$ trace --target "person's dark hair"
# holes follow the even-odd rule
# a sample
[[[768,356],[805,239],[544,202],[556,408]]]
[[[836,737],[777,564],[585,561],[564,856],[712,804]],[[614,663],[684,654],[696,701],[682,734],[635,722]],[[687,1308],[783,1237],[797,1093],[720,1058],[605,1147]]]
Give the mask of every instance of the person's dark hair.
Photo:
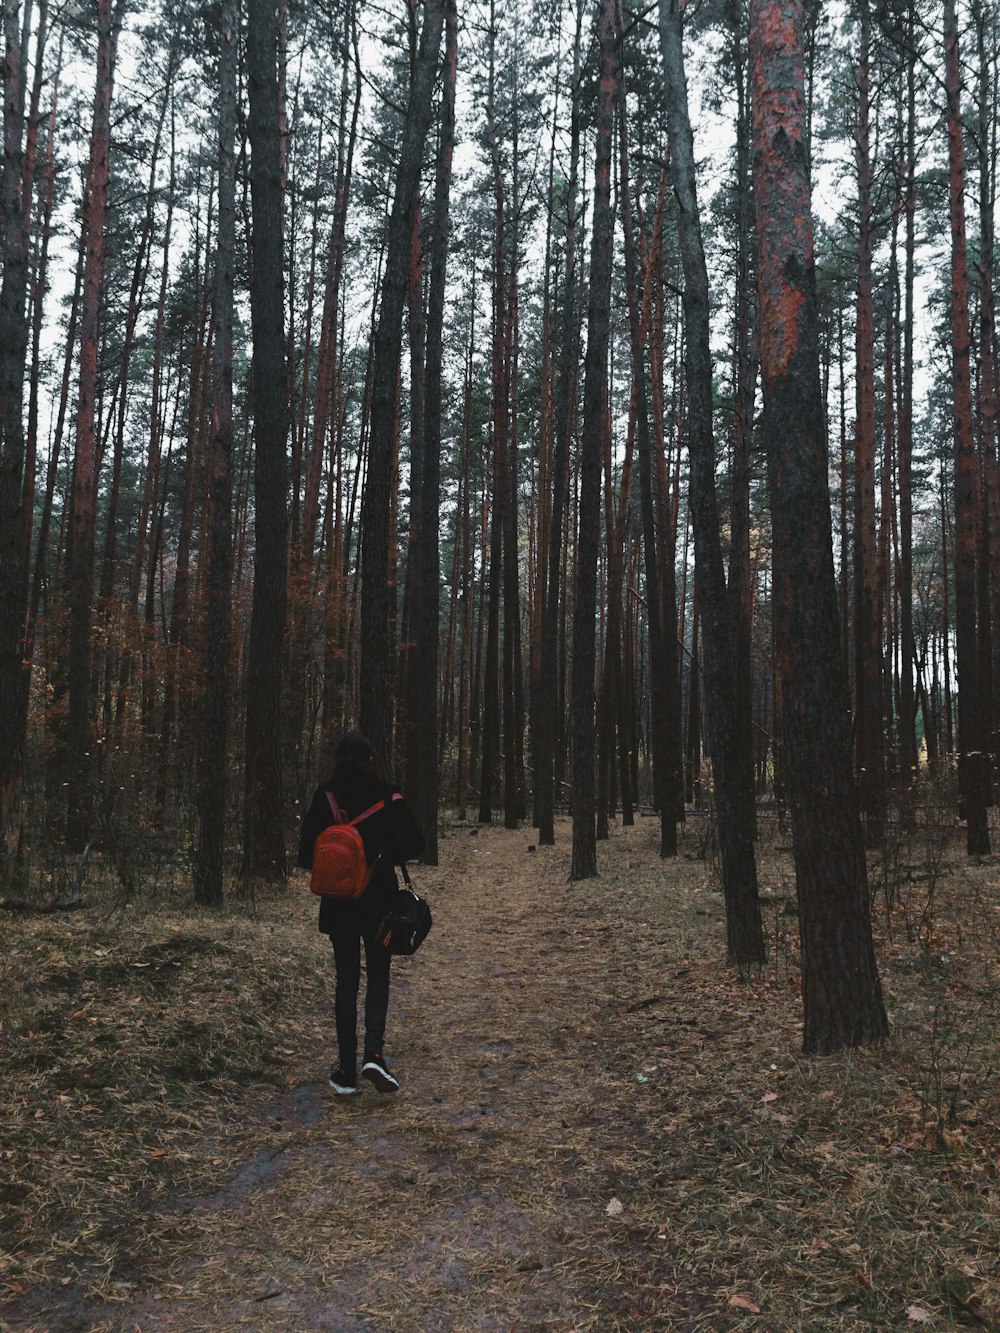
[[[339,787],[352,787],[363,772],[368,771],[370,763],[374,756],[375,748],[371,741],[360,732],[351,731],[344,734],[338,743],[334,752],[335,764],[331,781]]]
[[[349,730],[339,741],[335,750],[335,760],[352,759],[362,764],[366,763],[373,758],[375,750],[373,743],[365,736],[359,732]]]

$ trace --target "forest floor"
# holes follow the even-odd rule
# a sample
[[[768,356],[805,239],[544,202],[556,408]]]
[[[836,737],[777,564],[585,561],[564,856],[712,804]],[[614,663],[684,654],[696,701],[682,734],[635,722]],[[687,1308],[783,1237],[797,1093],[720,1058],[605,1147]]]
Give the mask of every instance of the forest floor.
[[[336,1098],[326,1083],[332,1054],[332,959],[303,876],[283,895],[229,903],[219,914],[196,913],[179,888],[122,899],[95,889],[86,912],[0,915],[0,1325],[2,1330],[259,1330],[426,1333],[701,1330],[1000,1329],[1000,900],[997,857],[970,866],[949,830],[899,834],[871,867],[880,962],[894,1033],[883,1047],[817,1060],[802,1057],[793,876],[785,835],[763,822],[761,875],[770,962],[747,980],[724,966],[724,928],[706,818],[689,817],[676,860],[658,859],[658,820],[646,816],[599,845],[600,878],[567,883],[570,827],[559,822],[556,848],[533,848],[534,831],[447,825],[438,866],[413,871],[435,912],[435,929],[418,955],[395,964],[387,1053],[404,1086],[398,1095]]]

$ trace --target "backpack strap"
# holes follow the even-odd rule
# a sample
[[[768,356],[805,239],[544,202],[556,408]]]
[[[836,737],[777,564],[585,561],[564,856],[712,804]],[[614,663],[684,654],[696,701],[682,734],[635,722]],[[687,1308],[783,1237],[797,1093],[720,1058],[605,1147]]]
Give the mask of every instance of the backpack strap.
[[[355,826],[364,820],[373,815],[385,807],[386,802],[381,800],[352,819],[345,821]]]
[[[325,792],[335,822],[339,824],[347,824],[356,825],[386,807],[386,800],[381,800],[352,819],[348,819],[339,806],[332,792],[327,788]],[[392,793],[391,801],[399,801],[403,799],[401,793]]]

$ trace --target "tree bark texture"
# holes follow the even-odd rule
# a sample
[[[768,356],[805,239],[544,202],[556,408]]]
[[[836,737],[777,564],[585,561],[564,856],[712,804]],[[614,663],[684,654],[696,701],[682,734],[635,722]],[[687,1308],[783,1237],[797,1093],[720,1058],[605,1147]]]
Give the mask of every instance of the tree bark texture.
[[[605,432],[609,429],[608,363],[613,237],[613,216],[610,190],[616,89],[619,76],[618,35],[616,19],[617,0],[602,0],[597,22],[600,67],[597,112],[597,143],[594,162],[594,200],[584,384],[583,423],[580,445],[580,487],[572,651],[573,825],[571,880],[596,877],[595,701],[597,565],[600,530],[600,484]]]
[[[804,15],[801,0],[752,0],[750,34],[761,361],[773,531],[775,641],[781,679],[786,768],[799,905],[805,1052],[821,1054],[882,1039],[888,1028],[874,956],[862,830],[851,768],[846,685],[838,635],[823,404],[821,397],[802,40]]]
[[[440,573],[439,568],[439,521],[442,430],[442,376],[447,253],[450,230],[450,197],[455,134],[455,101],[458,49],[456,0],[445,0],[445,54],[441,104],[441,129],[436,172],[427,321],[423,466],[420,495],[411,499],[421,507],[417,557],[419,598],[411,604],[414,669],[413,713],[407,721],[415,732],[406,776],[411,802],[427,841],[422,860],[436,866],[438,859],[439,762],[438,758]]]
[[[855,146],[859,206],[855,341],[856,424],[855,435],[854,581],[855,593],[855,705],[860,804],[866,817],[869,844],[877,843],[883,827],[885,811],[885,768],[882,693],[882,664],[876,541],[875,472],[876,430],[874,349],[873,249],[873,173],[870,138],[870,74],[871,18],[868,0],[859,0],[860,47],[856,71],[857,116]]]
[[[360,727],[375,745],[378,761],[386,765],[390,759],[393,713],[389,690],[390,623],[389,542],[396,413],[396,391],[411,233],[424,144],[432,113],[432,98],[443,24],[443,0],[432,0],[427,7],[412,76],[409,103],[402,130],[397,174],[386,239],[386,256],[379,317],[375,334],[368,466],[361,538],[362,585],[360,619],[361,674],[359,684]]]
[[[737,721],[734,644],[730,629],[715,480],[715,443],[713,434],[709,286],[698,210],[693,138],[688,109],[679,0],[660,0],[660,36],[664,67],[673,182],[678,208],[678,232],[684,280],[685,359],[688,441],[690,461],[689,504],[695,544],[695,573],[702,627],[702,667],[708,734],[713,769],[727,926],[727,950],[730,961],[743,965],[764,962],[765,950],[760,914],[754,846],[755,819],[753,775],[749,752],[740,746]]]
[[[0,287],[0,888],[14,875],[18,838],[21,782],[24,760],[24,729],[21,723],[22,675],[30,669],[23,648],[26,607],[23,496],[25,460],[23,392],[28,333],[26,302],[28,268],[27,237],[24,223],[23,170],[24,89],[18,2],[4,0],[3,125],[3,161],[0,188],[0,221],[3,249],[3,278]]]
[[[235,220],[238,0],[225,0],[220,14],[219,61],[218,212],[214,301],[211,422],[208,463],[207,526],[208,555],[201,640],[202,724],[199,735],[197,788],[198,838],[193,867],[196,900],[218,906],[223,900],[227,759],[232,621],[232,564],[233,340]]]
[[[285,349],[282,202],[282,156],[279,131],[278,18],[275,0],[248,0],[247,49],[252,225],[251,316],[253,356],[255,536],[253,601],[246,667],[245,798],[241,879],[285,879],[286,865],[281,733],[282,729],[281,684],[287,596],[287,456],[288,411]]]
[[[571,409],[577,375],[577,269],[576,252],[578,171],[580,154],[581,122],[578,81],[581,63],[582,3],[577,6],[571,99],[569,166],[565,189],[565,216],[563,262],[563,291],[558,348],[556,354],[552,487],[548,532],[546,598],[542,622],[539,685],[541,696],[534,711],[537,720],[535,788],[536,815],[540,845],[554,845],[555,759],[559,697],[559,626],[562,559],[568,491],[570,445],[573,428]]]
[[[951,330],[955,493],[955,629],[958,684],[959,762],[961,813],[967,828],[967,850],[970,855],[989,854],[990,845],[986,811],[987,757],[983,702],[981,697],[978,641],[976,541],[979,503],[979,481],[974,439],[970,361],[971,340],[969,317],[968,268],[964,200],[965,168],[960,96],[961,80],[955,0],[944,0],[945,88],[947,103],[947,120],[951,245]]]
[[[917,774],[916,703],[914,684],[915,646],[913,624],[913,508],[912,491],[915,231],[916,95],[915,7],[912,0],[908,7],[906,26],[907,41],[905,130],[902,150],[904,176],[900,203],[904,212],[904,256],[902,334],[899,381],[898,438],[898,487],[900,641],[899,735],[900,762],[904,771],[904,788],[910,788]]]
[[[996,322],[994,289],[995,141],[990,123],[996,99],[994,52],[989,47],[990,23],[995,23],[995,12],[985,12],[979,0],[972,6],[976,26],[979,79],[977,118],[980,242],[979,274],[980,308],[980,328],[979,332],[981,445],[982,473],[985,493],[982,520],[987,560],[982,575],[986,582],[989,632],[981,635],[984,665],[983,696],[988,715],[982,719],[984,729],[989,727],[991,776],[995,779],[1000,758],[1000,707],[995,694],[1000,682],[1000,470],[997,453],[998,376],[996,350]]]
[[[70,781],[67,838],[71,847],[81,849],[90,838],[91,774],[91,706],[92,630],[97,484],[96,399],[98,387],[98,348],[100,332],[101,291],[105,265],[104,245],[110,160],[111,112],[117,31],[124,5],[121,0],[113,10],[111,0],[100,0],[98,8],[97,72],[93,123],[83,218],[86,246],[80,327],[79,380],[72,513],[71,554],[68,580],[70,623],[68,743],[70,751]]]

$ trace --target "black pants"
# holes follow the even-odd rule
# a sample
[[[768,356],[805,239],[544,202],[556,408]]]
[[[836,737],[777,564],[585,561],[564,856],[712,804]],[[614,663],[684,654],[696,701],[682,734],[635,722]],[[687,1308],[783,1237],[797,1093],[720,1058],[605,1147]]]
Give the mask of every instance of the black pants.
[[[335,1014],[340,1062],[348,1069],[356,1065],[357,1057],[357,1005],[361,972],[361,943],[364,943],[367,977],[365,1004],[365,1053],[382,1053],[388,1004],[391,954],[375,939],[375,925],[363,926],[359,913],[345,913],[343,921],[331,935],[336,967]]]

